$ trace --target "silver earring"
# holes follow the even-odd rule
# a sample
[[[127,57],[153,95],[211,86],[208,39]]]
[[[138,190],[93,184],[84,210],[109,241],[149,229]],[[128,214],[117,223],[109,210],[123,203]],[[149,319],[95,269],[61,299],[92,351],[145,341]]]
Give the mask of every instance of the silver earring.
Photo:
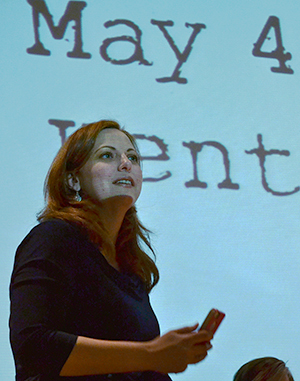
[[[79,191],[76,191],[75,200],[75,201],[79,202],[82,201],[82,197],[80,196]]]

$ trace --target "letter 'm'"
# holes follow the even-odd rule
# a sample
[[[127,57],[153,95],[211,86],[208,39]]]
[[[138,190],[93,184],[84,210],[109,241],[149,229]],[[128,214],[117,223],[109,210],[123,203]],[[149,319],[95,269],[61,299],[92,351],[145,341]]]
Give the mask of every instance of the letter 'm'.
[[[64,14],[59,21],[57,26],[54,25],[52,16],[50,13],[44,0],[26,0],[31,5],[32,9],[35,43],[33,46],[27,49],[27,53],[31,54],[48,56],[52,53],[44,47],[40,39],[39,31],[40,21],[40,15],[42,15],[46,21],[50,31],[54,39],[62,39],[65,33],[68,24],[71,20],[75,22],[73,28],[75,32],[75,39],[73,51],[67,52],[67,56],[73,58],[92,58],[90,53],[83,52],[82,48],[83,44],[82,37],[82,27],[81,22],[82,10],[88,5],[83,1],[69,1]]]

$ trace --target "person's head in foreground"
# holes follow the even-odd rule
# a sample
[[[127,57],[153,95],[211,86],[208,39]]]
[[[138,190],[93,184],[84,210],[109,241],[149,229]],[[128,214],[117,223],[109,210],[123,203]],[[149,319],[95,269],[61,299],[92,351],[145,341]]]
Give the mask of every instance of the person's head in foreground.
[[[273,357],[264,357],[262,358],[255,359],[243,365],[237,372],[234,377],[233,381],[294,381],[292,375],[286,365],[283,361]]]

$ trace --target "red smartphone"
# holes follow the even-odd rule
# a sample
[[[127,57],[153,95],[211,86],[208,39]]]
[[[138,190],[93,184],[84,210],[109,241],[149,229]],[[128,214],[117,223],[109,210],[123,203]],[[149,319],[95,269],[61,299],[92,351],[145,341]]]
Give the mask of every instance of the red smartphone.
[[[206,330],[214,334],[218,328],[225,316],[225,313],[222,312],[216,309],[211,309],[200,328],[198,329],[201,330]]]

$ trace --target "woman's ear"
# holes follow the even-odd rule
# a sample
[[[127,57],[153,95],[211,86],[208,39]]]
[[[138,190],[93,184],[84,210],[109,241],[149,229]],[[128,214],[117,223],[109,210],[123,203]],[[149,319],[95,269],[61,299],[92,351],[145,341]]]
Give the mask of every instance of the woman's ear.
[[[71,173],[69,174],[67,179],[69,187],[76,192],[79,192],[81,189],[80,182],[78,177]]]

